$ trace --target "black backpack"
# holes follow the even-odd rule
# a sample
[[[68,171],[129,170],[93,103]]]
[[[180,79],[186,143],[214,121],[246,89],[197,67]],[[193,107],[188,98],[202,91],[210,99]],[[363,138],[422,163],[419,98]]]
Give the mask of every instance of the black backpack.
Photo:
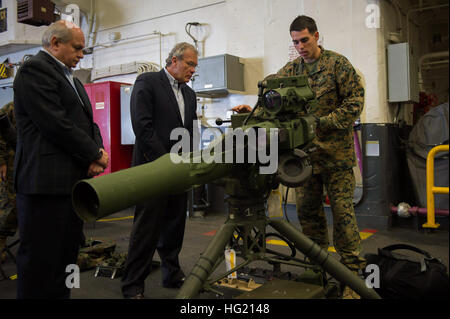
[[[396,244],[378,250],[378,254],[366,254],[367,265],[373,264],[378,265],[380,275],[379,288],[374,288],[382,298],[391,299],[449,299],[449,277],[447,273],[447,267],[427,252],[416,247],[404,244]],[[420,254],[420,258],[415,258],[392,252],[400,249],[413,251]],[[364,273],[366,278],[372,273]]]

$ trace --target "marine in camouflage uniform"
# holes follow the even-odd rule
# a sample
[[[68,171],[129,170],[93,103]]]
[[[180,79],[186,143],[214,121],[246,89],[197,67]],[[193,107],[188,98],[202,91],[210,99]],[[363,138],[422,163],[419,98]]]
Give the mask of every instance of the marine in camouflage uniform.
[[[1,180],[0,183],[0,249],[1,251],[6,243],[6,238],[15,234],[17,229],[17,221],[16,198],[13,186],[13,173],[14,157],[15,153],[12,147],[7,143],[2,134],[0,134],[0,166],[6,165],[7,170],[6,177],[6,181]],[[14,106],[12,101],[0,109],[0,116],[6,113],[11,123],[15,128]],[[0,256],[0,257],[3,260],[6,255]]]
[[[297,211],[303,232],[327,251],[329,244],[327,223],[323,205],[323,185],[329,197],[333,216],[333,240],[336,250],[341,257],[341,261],[349,268],[355,271],[365,268],[366,264],[365,260],[359,256],[361,248],[360,237],[353,206],[353,197],[355,185],[355,179],[352,167],[356,165],[353,136],[353,123],[359,116],[362,110],[364,101],[364,89],[361,84],[360,79],[350,62],[342,55],[318,46],[320,50],[320,56],[312,63],[306,63],[302,56],[287,64],[277,72],[277,77],[307,75],[311,87],[315,94],[319,104],[311,107],[307,111],[318,118],[317,123],[316,137],[313,143],[316,148],[310,155],[310,160],[313,166],[313,174],[310,180],[300,187],[296,188],[296,197]],[[291,24],[291,37],[296,45],[292,32]]]

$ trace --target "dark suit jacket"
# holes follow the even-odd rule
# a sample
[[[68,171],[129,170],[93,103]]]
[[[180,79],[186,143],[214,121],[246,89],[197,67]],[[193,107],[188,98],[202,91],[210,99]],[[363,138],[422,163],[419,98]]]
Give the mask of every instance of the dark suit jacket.
[[[15,188],[18,193],[27,194],[70,194],[72,187],[76,181],[87,177],[87,171],[90,163],[97,158],[99,150],[102,145],[102,140],[98,126],[93,121],[92,108],[85,90],[80,81],[74,77],[75,85],[78,93],[84,104],[82,104],[77,94],[64,74],[62,66],[45,52],[41,51],[22,65],[15,78],[14,85],[14,99],[18,138],[15,161]]]
[[[164,69],[158,72],[150,72],[142,74],[136,79],[133,89],[130,103],[132,124],[136,139],[133,155],[133,166],[152,161],[169,152],[174,144],[178,142],[175,140],[170,141],[170,134],[173,129],[183,127],[187,129],[192,137],[193,131],[193,121],[197,119],[196,112],[196,96],[194,91],[187,84],[182,84],[181,88],[185,104],[185,117],[184,126],[181,117],[178,104]]]

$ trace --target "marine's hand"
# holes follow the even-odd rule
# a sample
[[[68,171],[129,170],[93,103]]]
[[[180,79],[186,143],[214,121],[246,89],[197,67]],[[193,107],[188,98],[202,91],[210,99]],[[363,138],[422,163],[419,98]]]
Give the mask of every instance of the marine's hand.
[[[0,166],[0,177],[2,181],[6,181],[7,171],[7,166],[8,165],[4,164]]]
[[[315,120],[315,128],[316,134],[320,129],[320,118],[316,116],[313,116]]]
[[[96,162],[92,162],[89,167],[88,169],[88,173],[86,174],[90,177],[93,177],[98,175],[104,172],[104,167],[99,164]]]
[[[95,162],[104,168],[107,168],[108,166],[109,160],[109,156],[107,152],[102,148],[100,149],[102,152],[102,157]]]
[[[233,107],[231,110],[238,113],[248,113],[252,111],[252,108],[248,105],[240,105]]]

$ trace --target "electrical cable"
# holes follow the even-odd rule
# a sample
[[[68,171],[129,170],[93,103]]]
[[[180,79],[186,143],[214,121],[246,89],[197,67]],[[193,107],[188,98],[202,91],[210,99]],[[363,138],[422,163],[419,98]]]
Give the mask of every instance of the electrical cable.
[[[200,23],[198,22],[188,22],[185,26],[185,30],[188,35],[193,39],[195,46],[195,47],[198,51],[198,41],[190,32],[191,27],[194,26],[200,26]]]
[[[266,238],[271,237],[276,237],[280,239],[288,245],[288,246],[291,250],[291,254],[289,257],[289,259],[295,257],[296,253],[296,249],[293,243],[291,242],[285,237],[280,234],[276,233],[266,233]],[[266,248],[266,251],[269,251],[270,253],[274,253],[274,251]],[[281,253],[277,253],[278,256]],[[287,256],[287,255],[282,254],[285,256]],[[286,258],[288,257],[284,257]]]
[[[287,204],[287,199],[289,191],[289,187],[286,187],[286,191],[284,201],[283,210],[284,208],[284,214],[286,219],[290,224],[290,220],[289,220],[286,208]]]

